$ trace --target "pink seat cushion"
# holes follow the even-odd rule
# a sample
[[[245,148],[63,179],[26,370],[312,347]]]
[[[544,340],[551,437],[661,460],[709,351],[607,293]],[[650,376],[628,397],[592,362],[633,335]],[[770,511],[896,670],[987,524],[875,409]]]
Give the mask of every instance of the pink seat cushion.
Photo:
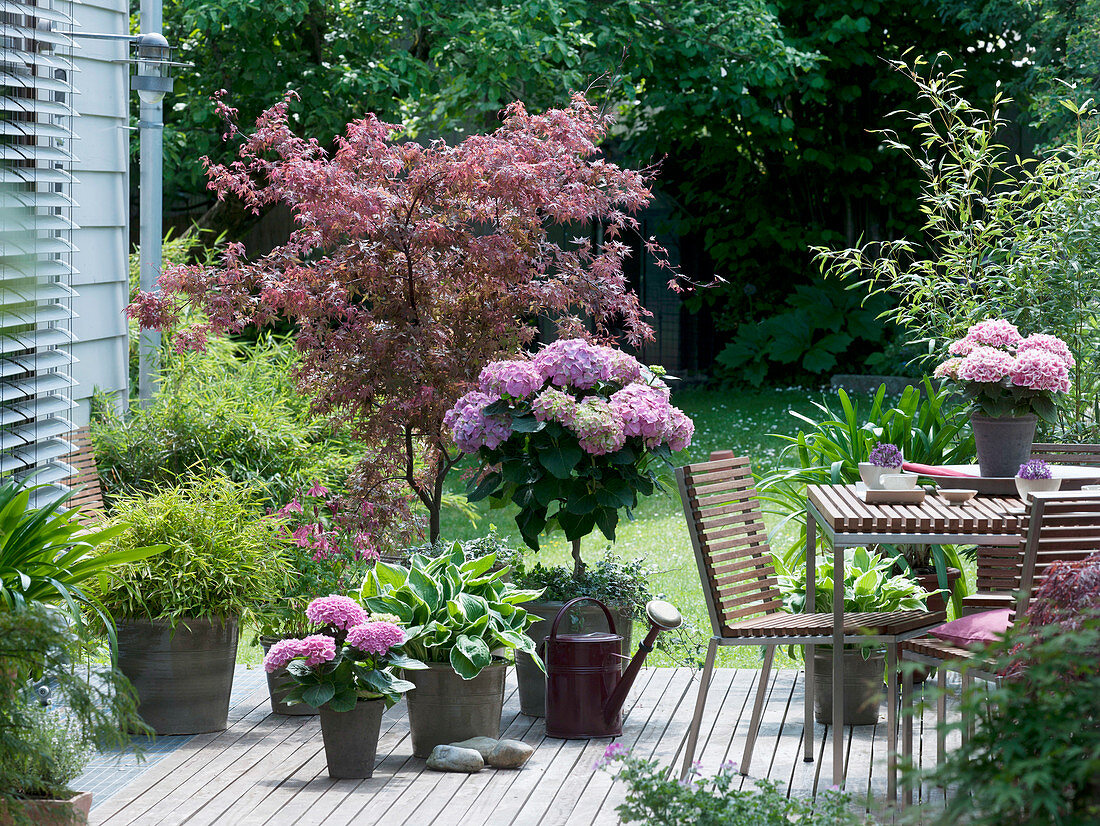
[[[961,647],[968,647],[990,643],[1007,632],[1011,624],[1012,609],[1005,608],[986,611],[962,617],[932,629],[928,633],[932,636]]]

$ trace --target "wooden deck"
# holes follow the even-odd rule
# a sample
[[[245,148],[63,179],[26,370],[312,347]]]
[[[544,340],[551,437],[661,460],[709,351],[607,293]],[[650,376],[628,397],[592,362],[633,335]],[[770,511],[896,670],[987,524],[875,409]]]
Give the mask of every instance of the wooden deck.
[[[372,779],[359,781],[328,779],[317,717],[271,716],[262,671],[238,671],[238,679],[253,683],[231,710],[230,729],[221,733],[195,736],[93,809],[91,822],[111,825],[292,824],[368,825],[491,824],[613,824],[624,790],[605,772],[592,770],[610,740],[566,741],[546,738],[543,721],[520,715],[514,677],[510,674],[501,735],[524,740],[537,748],[529,763],[519,771],[484,770],[476,775],[444,774],[427,771],[423,760],[413,758],[403,702],[387,712],[383,721],[378,763]],[[772,778],[797,796],[809,796],[830,783],[831,732],[815,725],[816,762],[802,762],[802,672],[792,670],[774,671],[750,776]],[[697,691],[697,673],[686,669],[644,668],[627,703],[629,710],[622,739],[633,753],[671,763],[681,754]],[[715,673],[702,730],[699,755],[705,772],[712,772],[725,760],[740,760],[751,703],[750,692],[757,671],[720,669]],[[871,810],[880,810],[885,796],[885,722],[845,730],[849,790],[862,799],[871,794]],[[927,710],[915,734],[925,763],[934,760],[935,734],[932,712]]]

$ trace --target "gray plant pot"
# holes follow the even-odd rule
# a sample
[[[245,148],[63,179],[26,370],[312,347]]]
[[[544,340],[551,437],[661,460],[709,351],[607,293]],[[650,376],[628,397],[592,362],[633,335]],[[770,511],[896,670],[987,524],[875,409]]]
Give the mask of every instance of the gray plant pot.
[[[1021,465],[1029,461],[1037,422],[1037,415],[1030,414],[1018,417],[990,417],[978,415],[971,415],[971,423],[975,439],[976,453],[982,477],[1015,477]]]
[[[464,680],[446,663],[429,663],[428,669],[404,671],[405,678],[416,685],[415,689],[405,694],[408,705],[409,721],[414,757],[427,758],[435,746],[457,742],[477,736],[499,738],[506,670],[506,664],[494,664],[485,668],[471,680]]]
[[[868,725],[878,723],[881,704],[885,696],[884,683],[885,653],[881,651],[875,653],[865,661],[859,648],[845,648],[843,652],[844,690],[843,720],[846,725]],[[828,646],[816,646],[814,650],[814,700],[815,720],[820,723],[832,724],[832,648]]]
[[[313,716],[318,714],[318,710],[306,703],[286,704],[283,700],[292,688],[292,679],[288,671],[284,668],[280,668],[275,671],[266,673],[272,712],[276,714],[291,716]],[[276,637],[261,636],[259,641],[265,656],[273,645],[281,639]]]
[[[139,714],[158,735],[194,734],[226,730],[238,640],[238,619],[182,618],[173,630],[168,620],[119,619],[117,623],[120,670],[133,684],[139,698]]]
[[[385,706],[383,699],[371,700],[360,700],[352,710],[347,712],[336,712],[325,706],[320,707],[320,721],[329,777],[335,779],[359,779],[371,777],[375,763],[381,722]]]
[[[516,670],[519,687],[521,714],[538,717],[545,717],[546,675],[525,652],[516,651]],[[593,603],[576,605],[559,627],[559,633],[582,633],[592,630],[607,630],[607,621],[601,609]],[[565,603],[560,601],[526,603],[523,608],[541,618],[528,629],[527,633],[539,648],[540,656],[553,619]],[[633,620],[630,610],[612,606],[617,632],[623,637],[622,650],[624,671],[632,652],[632,634]]]

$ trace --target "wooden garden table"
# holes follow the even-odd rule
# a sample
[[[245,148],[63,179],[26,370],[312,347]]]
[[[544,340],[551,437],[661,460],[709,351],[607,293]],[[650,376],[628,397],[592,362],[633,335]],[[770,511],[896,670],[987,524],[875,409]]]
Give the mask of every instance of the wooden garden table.
[[[840,554],[839,566],[834,560],[834,570],[843,570],[843,554],[846,549],[874,544],[902,544],[931,545],[944,544],[1007,545],[1018,540],[1021,519],[1024,514],[1024,502],[1014,497],[978,497],[961,506],[950,505],[940,495],[928,494],[921,505],[868,505],[859,497],[857,485],[810,485],[807,489],[807,542],[806,546],[807,582],[806,611],[814,611],[816,583],[816,541],[818,528],[824,532],[835,554]],[[833,783],[839,786],[844,782],[843,700],[842,646],[843,628],[843,576],[834,576],[833,623],[833,675],[832,714],[833,736]],[[807,677],[805,694],[808,714],[812,711],[813,684]],[[888,711],[888,726],[896,726],[896,711],[892,704]],[[805,646],[807,664],[812,662],[814,646]],[[888,679],[896,668],[896,662],[889,662]],[[888,761],[893,764],[895,757],[891,754]]]

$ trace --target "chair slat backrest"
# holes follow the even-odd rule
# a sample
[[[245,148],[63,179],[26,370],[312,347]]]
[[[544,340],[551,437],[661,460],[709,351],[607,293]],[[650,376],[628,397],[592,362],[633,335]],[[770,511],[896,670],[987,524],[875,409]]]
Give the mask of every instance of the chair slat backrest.
[[[1035,443],[1032,447],[1031,458],[1036,459],[1041,459],[1049,463],[1092,466],[1100,465],[1100,444],[1081,444]]]
[[[68,507],[79,508],[81,512],[81,521],[93,521],[99,519],[104,511],[104,503],[102,497],[102,490],[89,428],[85,426],[74,430],[67,439],[73,446],[72,452],[64,457],[64,461],[75,469],[75,473],[66,480],[65,484],[76,491],[67,503]]]
[[[689,531],[703,585],[714,634],[718,636],[730,636],[734,622],[747,617],[782,610],[783,603],[767,540],[767,531],[758,504],[749,459],[724,451],[712,455],[711,460],[678,468],[676,474]]]
[[[971,605],[984,608],[1015,605],[1017,613],[1026,611],[1032,592],[1045,581],[1049,568],[1054,562],[1083,559],[1100,549],[1100,497],[1094,492],[1071,491],[1034,494],[1029,509],[1021,523],[1021,542],[1013,547],[979,547],[977,561],[977,594],[974,599],[967,598]]]

